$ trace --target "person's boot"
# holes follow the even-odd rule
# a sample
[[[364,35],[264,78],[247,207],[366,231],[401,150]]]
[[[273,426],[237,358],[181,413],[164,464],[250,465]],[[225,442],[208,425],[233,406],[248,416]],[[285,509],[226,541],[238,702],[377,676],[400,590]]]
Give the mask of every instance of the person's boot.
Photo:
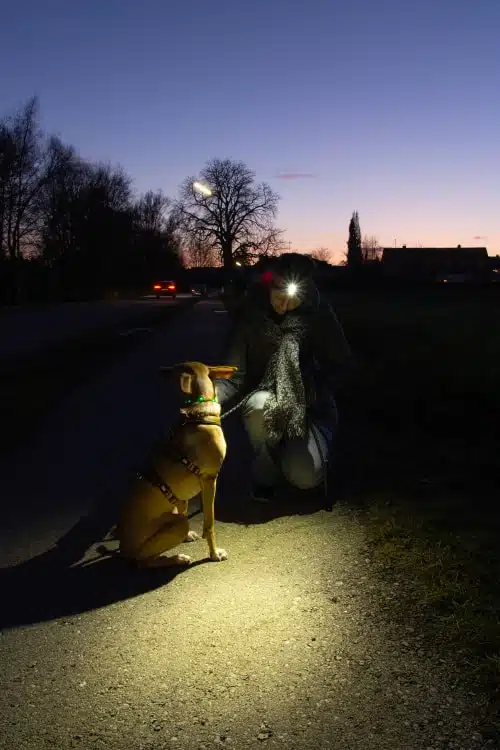
[[[252,498],[254,502],[265,504],[270,502],[275,499],[276,493],[276,486],[269,486],[257,483],[253,483],[251,492]]]
[[[263,449],[267,452],[268,460],[271,470],[268,484],[265,481],[254,478],[252,484],[251,496],[253,501],[259,503],[268,503],[274,500],[276,497],[278,489],[284,482],[284,478],[279,467],[279,446],[267,446]],[[259,472],[260,476],[265,476],[265,472],[262,472],[262,465]]]

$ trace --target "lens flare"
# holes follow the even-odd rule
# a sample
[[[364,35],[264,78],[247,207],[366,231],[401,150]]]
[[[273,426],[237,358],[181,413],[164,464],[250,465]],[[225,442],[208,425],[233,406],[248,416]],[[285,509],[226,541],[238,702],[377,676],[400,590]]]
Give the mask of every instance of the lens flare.
[[[295,296],[298,290],[298,287],[296,283],[290,282],[292,283],[287,284],[286,291],[288,296],[292,297]]]

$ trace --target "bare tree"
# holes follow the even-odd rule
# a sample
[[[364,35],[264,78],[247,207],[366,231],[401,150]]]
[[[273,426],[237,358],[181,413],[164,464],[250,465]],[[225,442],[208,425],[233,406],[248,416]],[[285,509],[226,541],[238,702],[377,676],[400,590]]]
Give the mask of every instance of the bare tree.
[[[162,190],[155,192],[150,190],[140,197],[135,207],[137,224],[145,231],[152,232],[161,232],[165,230],[168,219],[166,213],[170,203],[170,199],[163,195]]]
[[[215,267],[220,265],[220,253],[214,244],[200,237],[195,237],[190,243],[189,238],[183,250],[183,255],[184,265],[188,268]]]
[[[42,210],[41,193],[46,185],[50,183],[57,171],[63,168],[67,153],[55,137],[46,141],[38,125],[38,102],[36,96],[28,101],[24,108],[3,123],[0,132],[0,238],[1,248],[12,261],[36,252],[41,228]]]
[[[160,192],[149,191],[134,203],[130,178],[121,167],[89,163],[79,158],[74,149],[54,137],[47,138],[38,127],[38,99],[32,98],[18,111],[0,121],[0,259],[4,261],[0,281],[0,300],[21,301],[24,290],[30,295],[95,295],[122,283],[127,288],[148,283],[153,276],[180,269],[180,232],[174,216],[168,212],[170,201]]]
[[[233,254],[233,259],[239,261],[244,265],[252,265],[262,257],[274,257],[286,251],[287,247],[287,243],[283,240],[283,230],[270,226],[252,234],[246,243],[243,238],[238,247]]]
[[[12,185],[16,162],[16,149],[12,133],[6,123],[2,122],[0,125],[0,258],[4,258],[8,250],[8,229],[12,224],[12,206],[13,202]]]
[[[196,178],[190,177],[184,182],[175,209],[176,216],[183,231],[194,241],[201,239],[217,247],[224,267],[228,273],[232,269],[234,258],[240,252],[247,251],[249,247],[262,247],[277,230],[272,228],[272,221],[276,216],[279,197],[266,183],[255,184],[255,173],[243,163],[230,160],[213,159],[207,163],[200,175],[199,181],[208,188],[206,195],[197,191],[193,184]]]
[[[3,236],[2,245],[8,257],[12,260],[21,257],[21,234],[38,187],[41,168],[41,138],[38,128],[38,104],[36,98],[31,98],[25,107],[4,122],[2,129],[2,193],[3,203],[1,211]]]
[[[96,206],[99,205],[101,209],[118,212],[123,211],[130,211],[132,190],[131,188],[132,180],[122,167],[103,163],[87,164],[88,176],[88,189],[93,201]]]
[[[153,277],[163,276],[176,271],[181,263],[182,245],[182,237],[175,218],[169,210],[172,201],[160,191],[149,191],[141,196],[134,207],[134,219],[136,255],[141,261],[143,266],[142,275]]]
[[[59,163],[59,168],[44,183],[39,195],[38,202],[40,217],[40,231],[38,239],[38,251],[44,259],[51,266],[58,260],[77,250],[79,246],[78,225],[78,218],[82,201],[82,194],[86,187],[86,182],[88,174],[87,166],[76,155],[73,148],[64,145],[57,139],[53,138],[49,147],[55,152],[53,159]]]
[[[321,262],[330,263],[331,259],[331,252],[328,248],[320,247],[313,251],[310,254],[313,259]]]
[[[382,249],[378,240],[376,236],[372,235],[371,236],[365,235],[363,240],[361,244],[362,258],[363,262],[372,262],[380,260]]]

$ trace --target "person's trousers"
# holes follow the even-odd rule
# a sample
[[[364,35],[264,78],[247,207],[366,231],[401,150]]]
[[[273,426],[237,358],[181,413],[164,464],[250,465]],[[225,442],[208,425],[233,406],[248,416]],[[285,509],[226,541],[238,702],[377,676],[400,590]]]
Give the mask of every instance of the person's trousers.
[[[310,489],[319,485],[324,479],[328,458],[331,452],[331,446],[337,426],[336,407],[333,411],[335,416],[328,424],[310,421],[308,432],[305,437],[285,440],[277,446],[271,445],[263,417],[264,405],[269,395],[268,391],[262,390],[252,394],[243,406],[243,422],[254,452],[253,479],[256,484],[267,486],[275,486],[283,477],[290,484],[300,489]]]

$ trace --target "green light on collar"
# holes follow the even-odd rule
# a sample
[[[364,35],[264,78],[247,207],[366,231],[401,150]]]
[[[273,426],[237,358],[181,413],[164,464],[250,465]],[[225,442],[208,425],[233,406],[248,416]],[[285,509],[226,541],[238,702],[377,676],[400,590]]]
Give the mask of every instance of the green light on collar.
[[[215,397],[211,399],[208,399],[202,396],[200,396],[194,399],[185,399],[185,404],[188,405],[195,403],[201,403],[212,402],[216,403],[218,401]]]

